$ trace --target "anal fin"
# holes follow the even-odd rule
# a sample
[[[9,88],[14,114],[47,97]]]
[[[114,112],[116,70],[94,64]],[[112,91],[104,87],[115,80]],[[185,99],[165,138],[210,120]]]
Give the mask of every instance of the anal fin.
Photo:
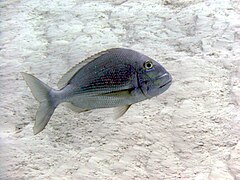
[[[76,106],[71,103],[64,103],[66,107],[67,107],[73,111],[79,113],[89,111],[88,109],[84,109]]]

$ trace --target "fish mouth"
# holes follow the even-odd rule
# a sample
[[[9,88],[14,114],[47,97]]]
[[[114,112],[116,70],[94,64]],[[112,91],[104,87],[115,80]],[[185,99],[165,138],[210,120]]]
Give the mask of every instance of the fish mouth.
[[[160,88],[162,88],[166,86],[171,84],[172,82],[172,80],[169,80],[169,81],[159,87]]]
[[[159,80],[162,81],[162,82],[159,87],[160,88],[164,88],[162,87],[169,86],[172,82],[172,78],[170,74],[168,73],[164,73],[164,74],[157,78],[161,79]]]

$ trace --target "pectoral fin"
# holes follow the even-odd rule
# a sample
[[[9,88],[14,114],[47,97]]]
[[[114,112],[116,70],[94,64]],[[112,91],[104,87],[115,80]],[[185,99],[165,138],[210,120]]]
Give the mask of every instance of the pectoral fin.
[[[124,115],[128,109],[129,109],[131,105],[124,105],[126,106],[121,106],[114,109],[114,119],[117,119]]]
[[[125,90],[115,91],[114,91],[106,93],[101,94],[99,95],[107,96],[122,97],[126,97],[126,98],[131,96],[131,93],[132,89],[123,89]]]

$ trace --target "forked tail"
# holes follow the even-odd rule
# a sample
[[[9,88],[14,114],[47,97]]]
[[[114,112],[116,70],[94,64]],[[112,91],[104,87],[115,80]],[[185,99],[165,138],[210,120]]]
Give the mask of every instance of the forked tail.
[[[52,88],[45,84],[41,81],[32,75],[25,73],[21,72],[23,73],[21,73],[25,80],[27,84],[30,88],[33,95],[38,102],[39,100],[40,105],[38,109],[36,114],[36,118],[35,123],[33,129],[34,134],[37,134],[43,130],[47,124],[51,117],[54,111],[57,106],[56,100],[53,99],[51,93]]]

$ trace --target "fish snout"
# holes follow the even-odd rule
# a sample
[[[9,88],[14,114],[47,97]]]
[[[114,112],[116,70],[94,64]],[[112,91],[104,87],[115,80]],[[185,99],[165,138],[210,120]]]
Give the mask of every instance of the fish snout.
[[[168,87],[171,85],[172,81],[172,76],[167,72],[165,73],[159,77],[160,81],[160,83],[159,88]]]

